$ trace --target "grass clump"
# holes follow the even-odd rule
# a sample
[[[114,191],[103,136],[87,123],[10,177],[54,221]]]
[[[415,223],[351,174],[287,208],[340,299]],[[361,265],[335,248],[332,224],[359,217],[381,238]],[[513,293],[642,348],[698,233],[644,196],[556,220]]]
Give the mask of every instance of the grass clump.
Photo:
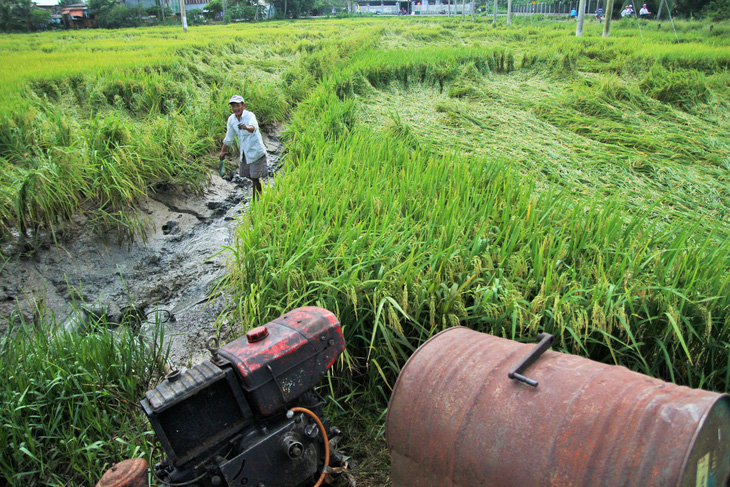
[[[124,459],[148,455],[152,448],[152,439],[147,422],[140,413],[138,403],[153,378],[157,378],[161,372],[159,364],[164,362],[164,354],[160,346],[161,336],[155,335],[152,347],[127,328],[113,332],[105,328],[105,322],[94,323],[97,331],[89,334],[71,334],[49,324],[21,323],[0,341],[0,363],[5,372],[0,393],[0,444],[0,474],[11,485],[94,485],[109,466]]]
[[[356,128],[346,139],[292,148],[298,170],[280,182],[253,212],[250,222],[239,231],[229,283],[241,298],[239,320],[251,327],[291,308],[312,302],[333,310],[344,324],[348,349],[339,366],[354,377],[367,373],[363,390],[379,391],[371,399],[386,401],[400,366],[420,343],[446,327],[460,325],[522,341],[541,330],[557,335],[559,349],[637,368],[646,373],[714,388],[725,389],[725,375],[714,370],[724,348],[726,292],[730,281],[718,270],[727,265],[726,244],[718,246],[712,237],[696,240],[696,229],[679,222],[667,228],[652,222],[648,214],[629,218],[622,205],[605,201],[585,206],[565,197],[569,192],[548,191],[535,197],[535,181],[512,171],[504,161],[472,158],[468,164],[456,156],[436,156],[391,137],[380,138]]]
[[[687,70],[677,71],[665,68],[660,65],[654,65],[641,81],[639,86],[650,97],[677,107],[686,111],[690,110],[698,104],[707,102],[710,97],[710,91],[705,75],[695,70]]]
[[[419,143],[418,139],[411,126],[403,122],[399,115],[396,113],[391,115],[388,123],[385,128],[385,135],[402,141],[414,149],[418,148]]]
[[[292,307],[312,303],[332,309],[344,323],[348,349],[340,364],[342,393],[383,404],[401,365],[419,344],[446,326],[461,325],[518,340],[526,340],[543,330],[559,336],[557,348],[678,382],[726,391],[727,290],[730,283],[726,277],[728,228],[721,221],[722,205],[703,192],[722,193],[725,184],[715,163],[724,157],[728,141],[714,121],[690,115],[667,102],[647,96],[635,75],[621,70],[583,74],[578,56],[539,57],[523,72],[480,69],[472,57],[473,69],[430,65],[430,53],[417,50],[410,56],[395,50],[355,56],[352,72],[368,82],[357,90],[317,90],[295,111],[288,147],[297,169],[276,185],[239,231],[228,285],[239,298],[237,316],[247,327],[263,322]],[[347,108],[347,130],[332,132],[328,115]],[[324,107],[321,125],[298,122],[316,106]],[[341,87],[349,72],[333,74],[334,85]],[[694,131],[699,124],[706,128],[701,138]],[[615,52],[632,53],[631,46]]]

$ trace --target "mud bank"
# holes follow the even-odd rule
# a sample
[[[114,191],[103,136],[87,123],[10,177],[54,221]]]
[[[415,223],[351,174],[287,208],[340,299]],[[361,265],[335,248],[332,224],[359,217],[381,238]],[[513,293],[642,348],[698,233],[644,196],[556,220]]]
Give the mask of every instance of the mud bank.
[[[235,229],[248,209],[252,188],[249,180],[227,181],[212,171],[210,184],[202,194],[194,195],[173,189],[159,190],[141,202],[138,210],[149,226],[146,241],[117,246],[114,238],[100,239],[80,217],[65,228],[61,241],[26,256],[19,255],[0,265],[0,333],[4,333],[10,321],[22,314],[26,321],[38,318],[38,309],[47,309],[60,327],[74,318],[82,307],[102,310],[110,322],[120,322],[125,313],[133,312],[141,318],[143,329],[149,330],[156,319],[164,321],[166,341],[170,343],[170,365],[174,367],[194,364],[210,356],[204,345],[208,337],[216,334],[216,319],[226,306],[224,295],[211,296],[217,282],[225,274],[226,254],[225,247],[233,243]],[[278,169],[283,148],[277,133],[263,136],[269,152],[268,162],[270,176]],[[273,185],[273,179],[268,177],[264,187]],[[229,323],[219,323],[224,334]]]

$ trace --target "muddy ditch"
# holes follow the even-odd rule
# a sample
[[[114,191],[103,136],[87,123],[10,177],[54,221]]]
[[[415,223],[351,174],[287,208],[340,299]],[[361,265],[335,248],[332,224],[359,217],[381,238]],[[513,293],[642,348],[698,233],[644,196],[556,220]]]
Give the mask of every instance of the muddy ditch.
[[[110,323],[138,321],[143,330],[150,331],[156,319],[164,322],[166,340],[170,345],[170,366],[174,368],[198,363],[210,356],[205,347],[206,339],[216,333],[216,319],[226,306],[224,295],[210,296],[217,282],[225,273],[226,254],[224,247],[233,243],[235,229],[250,203],[252,187],[249,181],[235,177],[230,181],[212,171],[210,184],[201,195],[195,195],[174,189],[159,190],[141,202],[138,211],[148,224],[147,239],[121,245],[102,241],[79,216],[64,228],[61,240],[27,255],[18,253],[0,266],[0,334],[6,333],[10,320],[17,320],[20,313],[28,323],[34,319],[40,303],[54,316],[57,324],[83,333],[90,314],[104,313]],[[283,148],[278,131],[262,135],[269,153],[268,162],[270,176],[279,169]],[[221,332],[225,333],[230,324],[223,322]],[[273,178],[267,178],[265,186],[273,185]]]

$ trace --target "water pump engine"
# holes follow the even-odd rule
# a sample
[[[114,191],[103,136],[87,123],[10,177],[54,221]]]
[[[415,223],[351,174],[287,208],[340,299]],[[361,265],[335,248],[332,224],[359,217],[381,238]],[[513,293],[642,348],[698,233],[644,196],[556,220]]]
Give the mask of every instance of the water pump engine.
[[[141,404],[167,455],[164,461],[155,467],[156,476],[166,484],[195,486],[308,487],[320,485],[328,466],[342,465],[342,456],[329,448],[328,439],[339,433],[322,414],[323,401],[314,388],[343,351],[345,345],[340,323],[331,312],[314,306],[296,309],[220,348],[214,350],[212,359],[183,372],[173,372],[156,388],[147,392]]]

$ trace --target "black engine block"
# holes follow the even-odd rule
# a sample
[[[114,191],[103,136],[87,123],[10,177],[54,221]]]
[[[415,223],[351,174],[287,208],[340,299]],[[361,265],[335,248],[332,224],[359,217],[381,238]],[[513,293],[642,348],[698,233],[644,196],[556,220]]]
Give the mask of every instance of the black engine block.
[[[343,461],[340,454],[330,450],[329,439],[340,433],[322,416],[323,401],[314,388],[343,351],[345,346],[340,324],[332,313],[321,308],[307,307],[294,310],[213,352],[211,359],[188,370],[170,373],[160,385],[146,393],[142,406],[166,453],[166,459],[155,467],[156,474],[163,483],[194,486],[310,487],[318,483],[330,466],[340,466]]]

